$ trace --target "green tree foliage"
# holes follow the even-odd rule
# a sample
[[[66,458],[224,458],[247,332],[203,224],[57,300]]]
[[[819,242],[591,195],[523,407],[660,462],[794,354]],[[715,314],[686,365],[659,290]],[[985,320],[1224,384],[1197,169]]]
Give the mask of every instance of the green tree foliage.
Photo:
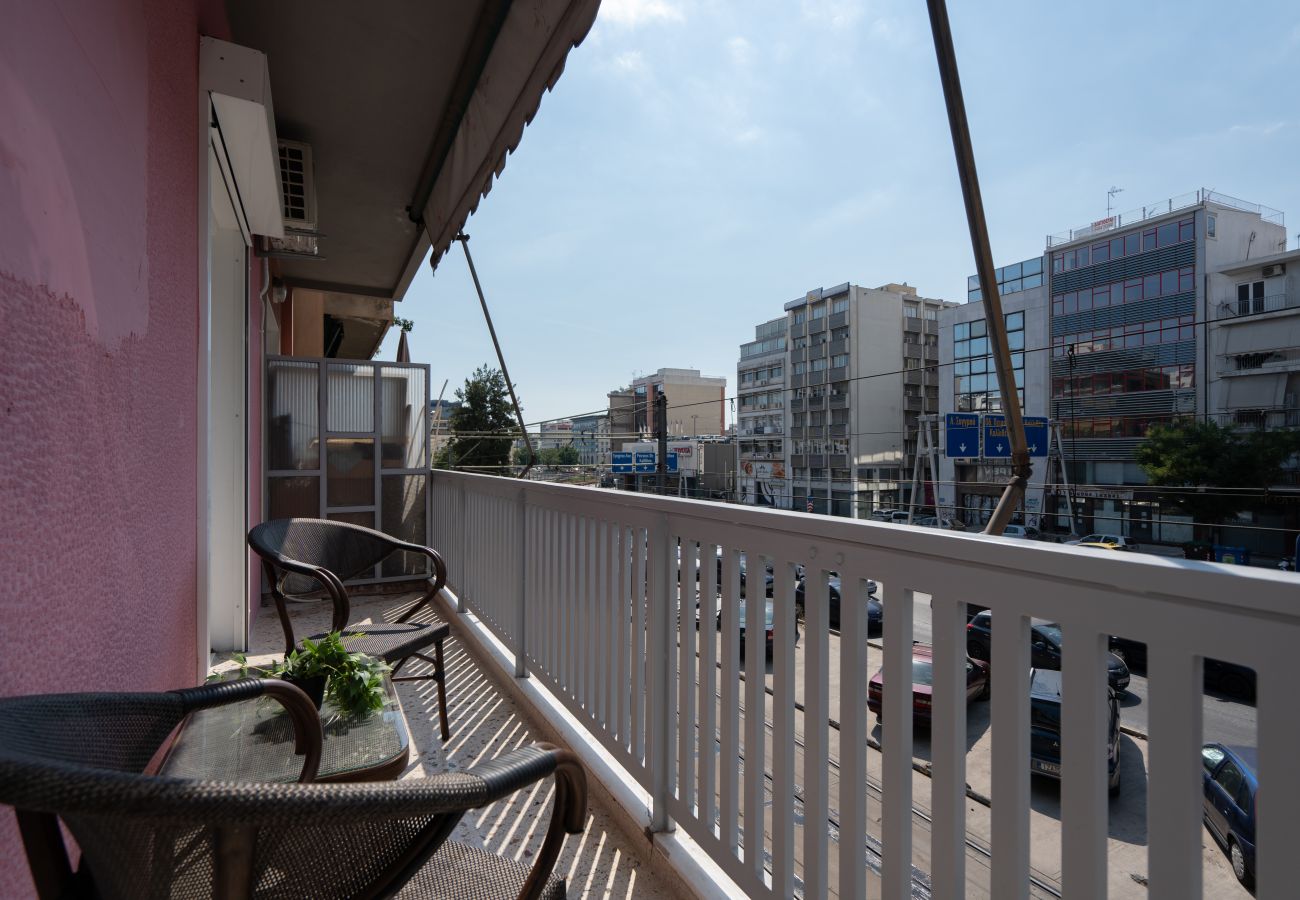
[[[451,441],[435,458],[435,467],[508,475],[512,442],[518,433],[518,427],[505,379],[499,370],[483,365],[454,394],[461,404],[452,414],[449,421]]]
[[[1197,489],[1173,494],[1169,498],[1186,510],[1197,524],[1196,532],[1199,539],[1210,537],[1211,528],[1253,504],[1248,496],[1233,496],[1234,491],[1265,489],[1278,482],[1283,466],[1292,455],[1300,451],[1300,433],[1289,431],[1241,431],[1209,421],[1186,421],[1154,426],[1136,450],[1135,458],[1153,485]]]
[[[547,448],[536,452],[538,465],[551,468],[579,465],[580,455],[577,449],[571,446],[564,446],[557,448]],[[514,464],[522,466],[528,462],[529,456],[527,448],[523,447],[516,447],[513,456]]]

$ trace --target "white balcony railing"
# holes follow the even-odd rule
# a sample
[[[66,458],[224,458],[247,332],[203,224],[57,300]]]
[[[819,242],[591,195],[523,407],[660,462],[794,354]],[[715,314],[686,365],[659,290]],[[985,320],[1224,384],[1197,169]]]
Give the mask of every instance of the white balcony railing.
[[[864,897],[869,873],[878,871],[884,898],[909,898],[914,883],[913,732],[897,725],[883,729],[881,767],[868,778],[866,582],[874,579],[885,607],[883,651],[871,647],[871,661],[884,660],[884,722],[907,723],[912,715],[910,650],[918,608],[929,617],[935,653],[927,866],[932,897],[961,897],[966,892],[968,831],[964,602],[991,607],[998,622],[992,645],[990,897],[1027,898],[1030,891],[1029,616],[1058,621],[1064,631],[1060,888],[1066,899],[1108,896],[1108,821],[1105,695],[1107,634],[1119,633],[1148,646],[1147,875],[1150,898],[1202,897],[1202,658],[1249,664],[1258,675],[1258,897],[1287,897],[1300,882],[1300,736],[1294,657],[1300,645],[1300,594],[1295,577],[1283,573],[628,493],[437,471],[433,478],[433,530],[460,601],[515,654],[515,675],[536,677],[651,797],[639,813],[656,834],[680,828],[750,897]],[[773,567],[775,617],[770,683],[762,652],[741,653],[738,623],[741,553],[753,584],[763,558]],[[796,565],[811,573],[838,572],[844,593],[839,635],[831,644],[825,603],[809,602],[802,637],[794,633]],[[764,633],[762,604],[748,603],[746,633]]]

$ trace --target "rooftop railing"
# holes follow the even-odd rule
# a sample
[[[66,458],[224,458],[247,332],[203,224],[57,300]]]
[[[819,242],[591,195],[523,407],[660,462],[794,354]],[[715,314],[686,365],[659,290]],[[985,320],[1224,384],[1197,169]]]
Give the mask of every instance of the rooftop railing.
[[[1199,189],[1193,192],[1154,202],[1123,213],[1117,213],[1083,226],[1047,236],[1047,248],[1051,248],[1129,226],[1148,219],[1169,214],[1178,210],[1209,202],[1234,209],[1259,214],[1264,222],[1285,225],[1284,212],[1207,189]]]

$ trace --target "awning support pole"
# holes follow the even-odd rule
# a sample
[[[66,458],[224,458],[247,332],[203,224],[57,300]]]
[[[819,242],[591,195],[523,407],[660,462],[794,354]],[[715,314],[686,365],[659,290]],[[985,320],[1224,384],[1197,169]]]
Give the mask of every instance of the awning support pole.
[[[461,243],[501,369],[510,396],[527,454],[526,464],[516,477],[521,479],[526,477],[534,462],[534,451],[524,421],[513,383],[509,375],[501,348],[478,276],[468,246],[469,235],[462,231],[453,238]]]
[[[995,367],[999,382],[1002,409],[1006,419],[1012,455],[1012,476],[984,532],[1001,535],[1023,497],[1032,469],[1010,354],[975,163],[949,21],[944,0],[927,0],[936,52],[981,291],[985,306],[988,336],[993,345]]]

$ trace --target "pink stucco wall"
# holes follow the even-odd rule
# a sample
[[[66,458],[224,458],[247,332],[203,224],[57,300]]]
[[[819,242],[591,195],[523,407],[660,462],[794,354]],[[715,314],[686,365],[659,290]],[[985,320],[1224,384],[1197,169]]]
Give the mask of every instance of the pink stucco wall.
[[[68,0],[4,5],[0,20],[0,431],[3,435],[0,483],[0,693],[100,689],[164,689],[194,682],[196,613],[197,77],[197,8],[168,0]],[[10,812],[0,813],[0,897],[23,896],[32,891]]]

